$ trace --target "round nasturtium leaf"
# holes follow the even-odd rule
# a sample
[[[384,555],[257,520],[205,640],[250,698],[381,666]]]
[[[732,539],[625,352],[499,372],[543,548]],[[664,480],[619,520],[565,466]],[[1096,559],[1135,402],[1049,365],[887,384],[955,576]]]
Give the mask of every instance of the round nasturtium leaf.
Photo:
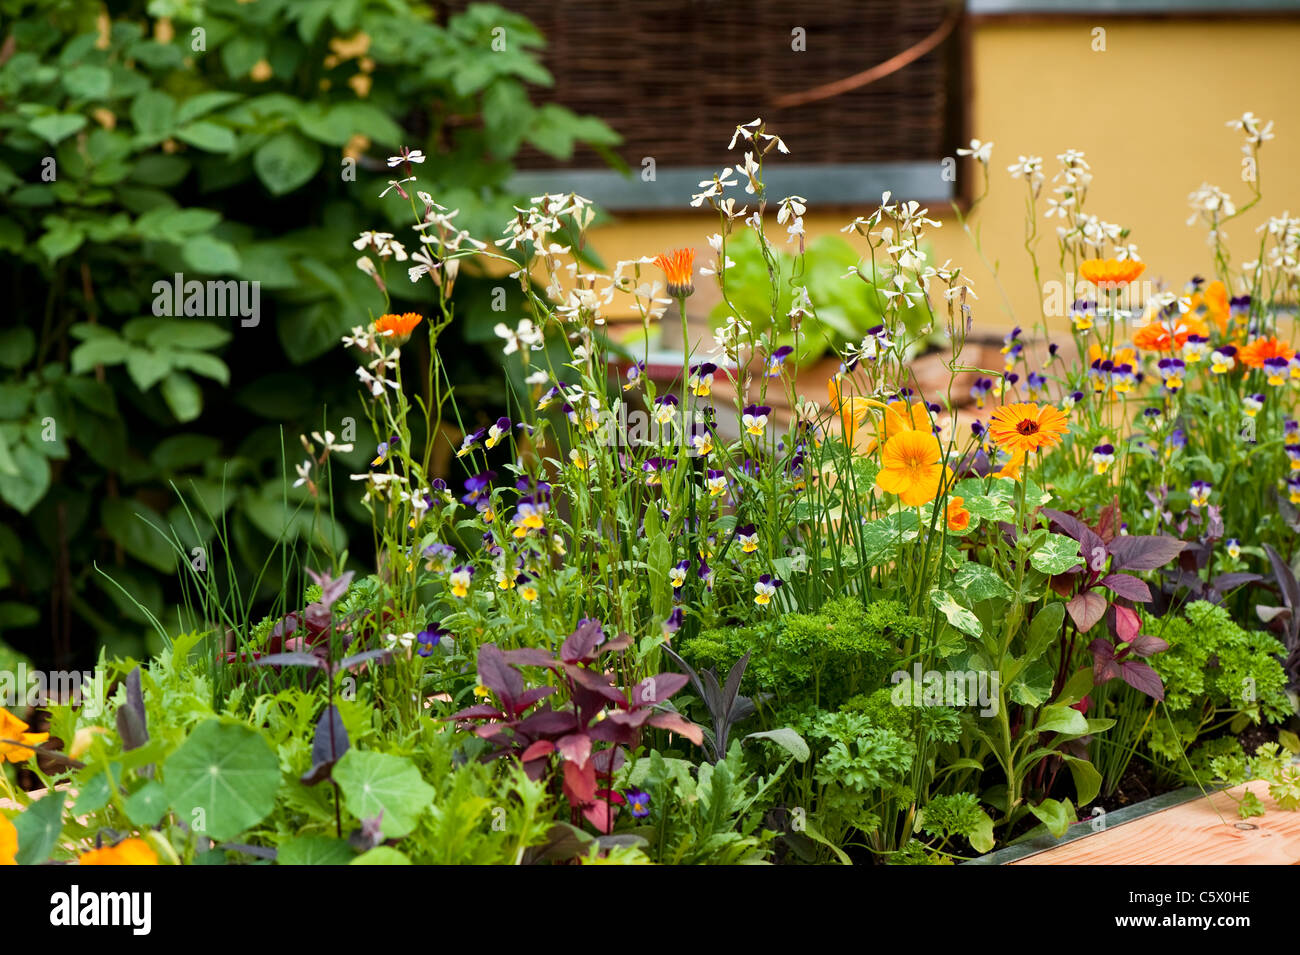
[[[217,841],[229,840],[264,819],[273,809],[281,778],[277,756],[263,736],[246,726],[210,719],[197,727],[190,736],[163,764],[164,788],[172,808],[186,825]]]
[[[387,754],[349,749],[336,764],[331,777],[340,788],[346,809],[359,820],[381,817],[380,829],[385,838],[398,838],[406,835],[414,828],[420,814],[429,808],[436,791],[423,780],[416,766],[407,758]]]
[[[323,835],[300,835],[286,842],[278,848],[277,865],[346,865],[357,857],[357,853],[346,841]]]

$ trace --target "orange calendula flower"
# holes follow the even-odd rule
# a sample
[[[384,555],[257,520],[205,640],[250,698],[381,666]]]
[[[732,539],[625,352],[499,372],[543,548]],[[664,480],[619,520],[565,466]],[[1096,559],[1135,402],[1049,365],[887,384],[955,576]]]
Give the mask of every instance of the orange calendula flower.
[[[1265,361],[1274,358],[1281,358],[1286,361],[1290,361],[1295,355],[1295,351],[1275,337],[1268,338],[1258,338],[1240,348],[1237,357],[1247,366],[1258,369],[1264,366]]]
[[[684,297],[693,293],[693,264],[695,252],[693,248],[684,248],[657,255],[653,262],[665,273],[669,295],[676,297]]]
[[[375,320],[373,327],[378,334],[390,339],[398,346],[405,344],[416,326],[422,321],[422,316],[417,313],[405,313],[401,314],[386,314]]]
[[[930,502],[937,494],[945,469],[941,461],[940,444],[932,433],[906,429],[888,439],[882,451],[882,466],[876,480],[877,487],[886,492],[897,494],[903,503],[909,506],[917,506]]]
[[[16,865],[16,857],[18,846],[18,837],[16,828],[8,817],[0,812],[0,866]]]
[[[78,859],[80,865],[120,866],[125,865],[157,865],[158,861],[155,853],[143,839],[133,837],[124,840],[116,845],[93,850],[80,855]]]
[[[1079,267],[1081,276],[1087,281],[1104,288],[1117,288],[1128,284],[1137,279],[1145,271],[1145,264],[1131,260],[1091,259],[1083,261]]]
[[[28,733],[28,724],[19,719],[6,709],[0,706],[0,756],[12,763],[22,762],[32,757],[35,753],[33,748],[49,739],[49,733]]]
[[[1190,310],[1193,314],[1200,314],[1201,310],[1214,321],[1221,335],[1226,334],[1230,311],[1230,304],[1227,289],[1223,282],[1216,280],[1207,285],[1203,291],[1197,290],[1191,295]]]
[[[1030,452],[1058,445],[1062,436],[1069,431],[1066,415],[1051,405],[1040,406],[1032,403],[1012,403],[999,408],[991,415],[988,433],[998,446],[1014,456],[1023,456]]]
[[[960,496],[951,496],[948,501],[945,516],[948,529],[955,533],[963,533],[969,528],[971,513],[964,508],[964,498]]]

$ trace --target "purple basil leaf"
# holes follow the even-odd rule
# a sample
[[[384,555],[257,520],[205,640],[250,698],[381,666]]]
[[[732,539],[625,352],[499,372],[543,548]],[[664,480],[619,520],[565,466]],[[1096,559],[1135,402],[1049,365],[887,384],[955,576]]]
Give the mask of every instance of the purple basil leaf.
[[[578,728],[578,720],[574,713],[542,709],[532,714],[517,725],[517,730],[533,739],[560,734],[567,734]]]
[[[725,705],[725,712],[730,720],[734,722],[735,705],[743,676],[750,659],[750,652],[749,651],[730,669],[723,693],[723,701]]]
[[[272,637],[284,637],[295,631],[298,627],[300,623],[300,617],[295,611],[286,615],[276,624],[271,633]]]
[[[1039,513],[1057,525],[1063,533],[1077,541],[1081,541],[1085,533],[1090,533],[1089,527],[1077,518],[1056,509],[1042,508]]]
[[[1130,650],[1138,657],[1149,657],[1157,653],[1163,652],[1169,648],[1169,644],[1161,638],[1144,634],[1138,634],[1129,642]]]
[[[1285,605],[1294,612],[1300,612],[1300,585],[1287,562],[1268,544],[1264,544],[1264,549],[1272,567],[1284,601]]]
[[[1147,664],[1141,661],[1127,660],[1120,665],[1122,679],[1129,685],[1154,699],[1164,701],[1164,691],[1162,682],[1157,672]]]
[[[351,745],[337,707],[329,704],[317,722],[312,749],[312,765],[310,770],[301,777],[300,781],[307,786],[312,786],[329,777],[332,767]]]
[[[1066,604],[1066,609],[1080,633],[1085,633],[1101,620],[1105,613],[1108,603],[1104,597],[1094,591],[1086,591],[1077,595]]]
[[[637,707],[657,704],[669,698],[682,689],[689,682],[689,678],[684,674],[668,672],[659,674],[641,681],[632,688],[632,705]]]
[[[1145,582],[1134,576],[1116,573],[1108,575],[1099,582],[1119,596],[1137,602],[1150,602],[1152,597],[1149,587]]]
[[[553,667],[556,663],[555,658],[550,654],[538,648],[523,648],[503,652],[503,656],[506,662],[514,666],[530,666]]]
[[[523,691],[523,679],[521,674],[509,665],[502,651],[493,643],[488,643],[481,646],[478,653],[477,664],[480,677],[484,685],[494,692],[506,705],[506,709],[513,709],[514,701]]]
[[[1154,535],[1150,536],[1119,536],[1111,542],[1109,549],[1114,560],[1113,570],[1154,570],[1166,565],[1183,551],[1185,545],[1183,541],[1167,535]]]
[[[126,703],[117,710],[116,721],[124,750],[132,750],[144,745],[149,738],[146,713],[142,694],[140,669],[137,667],[131,671],[126,680]]]
[[[1221,594],[1226,594],[1230,591],[1245,584],[1263,580],[1262,575],[1244,572],[1232,572],[1219,575],[1212,579],[1211,586]]]
[[[307,573],[312,580],[322,588],[322,596],[319,602],[328,610],[346,592],[355,574],[355,571],[347,571],[337,578],[331,578],[328,573],[319,573],[307,568]]]
[[[1205,537],[1210,540],[1217,540],[1222,538],[1224,534],[1224,526],[1221,507],[1217,505],[1210,505],[1207,509],[1208,512],[1206,522]]]
[[[1094,674],[1094,684],[1099,685],[1120,676],[1119,666],[1115,659],[1114,647],[1109,640],[1102,638],[1096,638],[1088,647],[1094,658],[1093,670]]]
[[[566,638],[561,647],[560,658],[566,662],[583,662],[594,658],[596,649],[604,640],[603,629],[598,621],[586,619]]]

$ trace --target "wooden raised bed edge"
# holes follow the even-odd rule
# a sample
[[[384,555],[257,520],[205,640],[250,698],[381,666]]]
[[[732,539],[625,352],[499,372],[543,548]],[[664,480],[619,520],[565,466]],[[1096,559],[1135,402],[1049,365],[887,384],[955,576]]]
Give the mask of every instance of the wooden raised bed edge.
[[[1098,834],[1092,828],[1089,820],[1085,819],[1070,826],[1065,835],[1057,839],[1048,834],[1023,842],[1013,844],[962,864],[967,865],[1003,865]],[[1200,798],[1206,798],[1209,794],[1222,791],[1232,787],[1216,786],[1203,790],[1189,785],[1106,813],[1104,831]]]

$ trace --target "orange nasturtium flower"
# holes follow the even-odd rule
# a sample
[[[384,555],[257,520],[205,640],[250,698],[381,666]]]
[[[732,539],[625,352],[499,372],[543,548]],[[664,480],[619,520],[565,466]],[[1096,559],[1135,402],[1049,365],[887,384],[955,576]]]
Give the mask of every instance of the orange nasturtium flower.
[[[422,316],[417,313],[409,312],[401,314],[386,314],[375,320],[373,327],[376,332],[392,341],[395,345],[400,346],[406,343],[414,329],[422,320]]]
[[[18,837],[16,828],[7,816],[0,812],[0,866],[16,865],[16,857],[18,846]]]
[[[1028,403],[1012,403],[1000,407],[991,415],[988,431],[989,435],[996,444],[1015,458],[1024,456],[1030,452],[1060,444],[1061,436],[1069,431],[1066,415],[1053,406]]]
[[[1295,351],[1275,337],[1268,338],[1258,338],[1240,348],[1237,357],[1247,366],[1258,369],[1263,367],[1265,361],[1272,358],[1281,358],[1289,362],[1295,355]]]
[[[1087,281],[1104,288],[1117,288],[1128,284],[1137,279],[1145,269],[1145,263],[1130,260],[1091,259],[1081,262],[1079,268],[1081,276]]]
[[[36,754],[33,748],[49,739],[49,733],[28,733],[28,724],[19,719],[3,707],[0,707],[0,756],[12,763],[23,762]]]
[[[693,293],[693,265],[695,252],[693,248],[684,248],[657,255],[653,262],[665,273],[669,295],[675,297],[688,296]]]
[[[969,527],[971,515],[969,511],[964,508],[964,498],[960,496],[953,496],[948,499],[945,516],[948,530],[955,533],[962,533]]]
[[[929,502],[935,498],[946,470],[941,459],[941,449],[937,439],[930,431],[903,430],[886,440],[881,456],[881,467],[876,480],[877,487],[886,492],[897,494],[905,505],[918,506]]]
[[[81,854],[78,859],[80,865],[120,866],[125,865],[157,865],[158,861],[155,853],[143,839],[133,837],[126,839],[114,846],[97,849]]]
[[[1025,461],[1025,452],[1021,452],[1013,453],[1008,461],[1004,463],[1000,469],[995,472],[994,476],[1000,478],[1009,478],[1015,481],[1019,481],[1021,476],[1021,470]]]

